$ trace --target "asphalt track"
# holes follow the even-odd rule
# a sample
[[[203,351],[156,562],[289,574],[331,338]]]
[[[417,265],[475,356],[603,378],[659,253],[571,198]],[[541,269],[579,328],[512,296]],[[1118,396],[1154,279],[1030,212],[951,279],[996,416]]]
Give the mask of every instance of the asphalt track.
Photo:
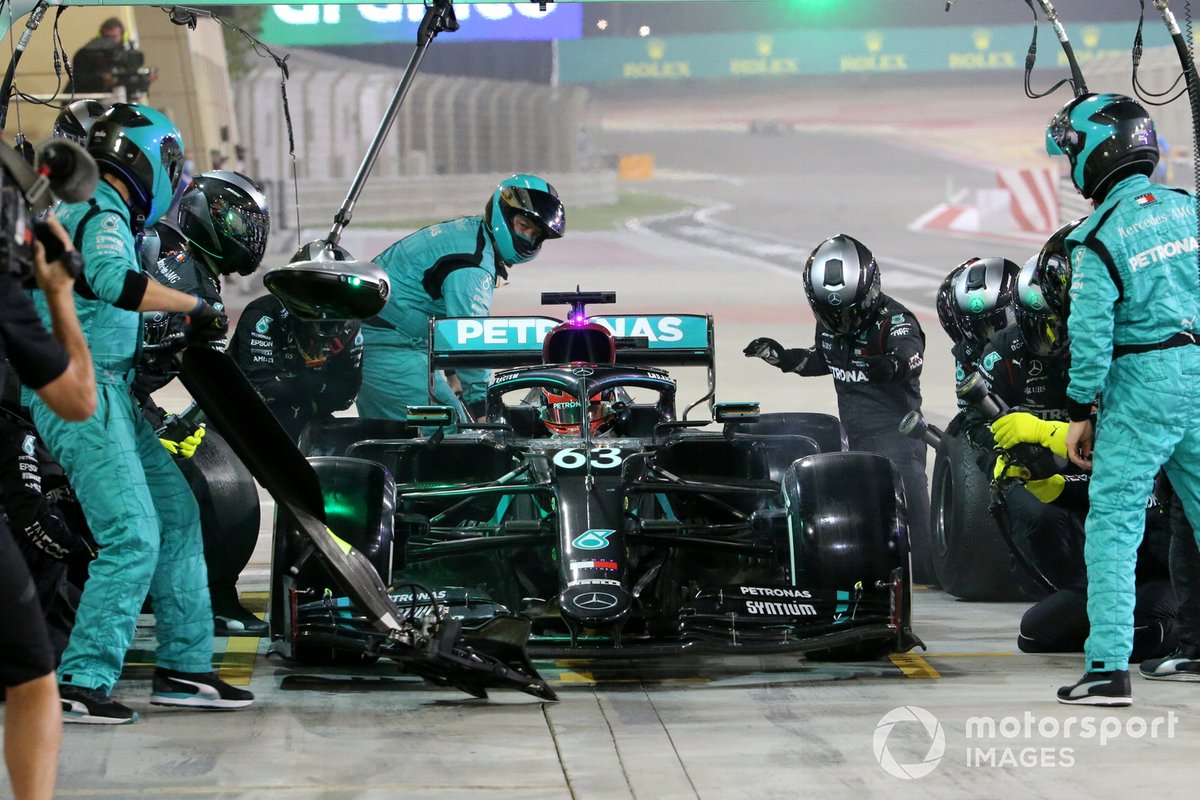
[[[243,713],[200,715],[150,708],[146,668],[131,664],[117,694],[144,714],[137,726],[105,730],[69,728],[64,738],[60,797],[431,798],[660,798],[1021,797],[1135,796],[1192,786],[1200,704],[1195,685],[1135,682],[1133,709],[1105,711],[1058,706],[1052,699],[1055,686],[1078,677],[1081,656],[1025,656],[1014,651],[1021,604],[962,604],[934,590],[919,589],[914,600],[915,628],[930,650],[890,661],[840,665],[810,664],[794,657],[685,659],[603,665],[566,661],[540,663],[563,699],[551,705],[501,691],[484,703],[398,675],[383,665],[354,674],[298,668],[265,658],[257,640],[218,640],[222,674],[255,690],[260,702]],[[576,287],[617,290],[620,312],[711,312],[716,324],[718,400],[760,400],[766,410],[836,411],[831,380],[789,377],[740,354],[747,340],[765,334],[795,346],[811,343],[813,326],[797,271],[809,249],[829,234],[849,232],[873,247],[884,269],[884,287],[920,314],[929,339],[924,385],[926,414],[935,422],[947,420],[954,406],[948,342],[932,314],[932,292],[947,270],[971,255],[1004,255],[1022,262],[1029,252],[1010,242],[943,238],[909,232],[906,225],[956,187],[990,186],[994,155],[1011,150],[1035,160],[1040,109],[1030,110],[1017,82],[983,93],[846,87],[799,106],[786,96],[701,99],[681,95],[606,99],[599,142],[614,152],[653,152],[657,177],[639,188],[686,197],[705,209],[699,216],[641,221],[614,232],[575,234],[549,244],[536,262],[515,268],[511,285],[497,292],[493,313],[539,313],[538,293]],[[247,592],[266,589],[270,537],[264,535],[241,584]],[[366,258],[401,232],[367,232],[350,249]],[[773,135],[749,134],[753,119],[793,119],[794,130]],[[704,379],[680,369],[681,399],[699,395]],[[176,389],[162,403],[173,410],[185,401]],[[1007,124],[986,126],[988,108]],[[144,650],[153,631],[147,626],[138,641]],[[893,109],[882,123],[871,108]],[[1084,717],[1097,727],[1084,736]]]

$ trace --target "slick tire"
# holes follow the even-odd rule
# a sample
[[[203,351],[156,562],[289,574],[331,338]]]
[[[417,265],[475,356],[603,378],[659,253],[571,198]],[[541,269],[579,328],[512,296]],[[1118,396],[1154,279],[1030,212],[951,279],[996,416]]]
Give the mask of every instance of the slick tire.
[[[990,502],[989,481],[975,462],[980,452],[960,435],[945,434],[936,453],[931,494],[931,526],[933,566],[942,589],[959,599],[971,601],[1014,601],[1027,599],[1013,577],[1011,553],[988,510]]]

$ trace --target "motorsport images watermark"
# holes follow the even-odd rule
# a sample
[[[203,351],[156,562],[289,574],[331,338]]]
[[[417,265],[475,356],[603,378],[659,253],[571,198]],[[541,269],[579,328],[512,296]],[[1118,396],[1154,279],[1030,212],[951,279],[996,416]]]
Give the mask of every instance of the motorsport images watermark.
[[[1118,739],[1174,739],[1179,716],[1173,711],[1153,717],[1104,715],[1038,716],[1027,710],[1021,716],[992,717],[988,716],[971,717],[966,720],[963,735],[966,745],[962,763],[969,767],[1072,767],[1075,763],[1075,749],[1079,744],[1097,742],[1101,748]],[[922,778],[935,770],[946,755],[946,733],[938,718],[919,706],[900,706],[886,713],[877,723],[873,737],[873,750],[877,761],[888,774],[906,780]]]

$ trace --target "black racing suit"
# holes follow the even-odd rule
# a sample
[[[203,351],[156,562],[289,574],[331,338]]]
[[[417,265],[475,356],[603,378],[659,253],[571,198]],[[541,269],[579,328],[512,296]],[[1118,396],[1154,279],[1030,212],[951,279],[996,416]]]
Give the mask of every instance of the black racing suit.
[[[347,322],[335,336],[319,337],[312,334],[310,325],[294,320],[281,301],[272,295],[266,295],[251,302],[240,317],[231,344],[232,357],[294,441],[308,422],[348,408],[354,402],[362,382],[363,337],[358,322]]]
[[[0,411],[0,504],[31,574],[43,611],[56,662],[66,647],[89,563],[95,554],[95,544],[62,468],[50,455],[30,422],[11,410]]]
[[[932,572],[929,552],[920,552],[929,546],[929,494],[926,470],[926,444],[899,433],[899,423],[908,412],[921,410],[921,395],[919,379],[924,358],[925,336],[916,317],[902,305],[884,294],[881,305],[873,321],[858,335],[838,335],[818,321],[813,348],[786,350],[780,365],[800,364],[791,370],[803,376],[833,375],[841,421],[846,430],[851,449],[879,453],[889,458],[897,468],[904,484],[910,540],[915,546],[914,560],[919,572]],[[891,362],[890,374],[879,375],[877,367],[884,359]]]
[[[170,383],[178,373],[174,358],[184,347],[185,313],[155,311],[143,313],[144,343],[133,387],[135,396],[142,404],[145,415],[154,427],[161,427],[165,414],[151,401],[150,394]],[[202,261],[184,251],[175,251],[156,262],[153,268],[147,270],[151,277],[161,284],[198,297],[221,311],[225,310],[221,294],[221,285],[218,279]],[[214,349],[224,352],[226,345],[224,339],[217,339],[208,344]]]
[[[1017,483],[1006,494],[1010,529],[1017,543],[1058,590],[1029,609],[1022,618],[1017,646],[1024,652],[1081,652],[1088,630],[1086,607],[1086,569],[1083,556],[1084,532],[1090,474],[1070,464],[1062,472],[1066,481],[1064,491],[1053,503],[1044,504]],[[977,363],[978,372],[987,380],[991,390],[1011,408],[1023,410],[1045,420],[1066,422],[1069,355],[1046,357],[1029,351],[1014,325],[992,336]],[[1152,497],[1147,533],[1140,559],[1138,597],[1135,618],[1135,661],[1169,653],[1175,643],[1175,602],[1166,578],[1164,545],[1167,539],[1166,516],[1163,507]],[[968,438],[978,446],[990,449],[995,443],[987,421],[976,407],[966,411]],[[1029,585],[1025,569],[1013,562],[1016,579]],[[994,461],[990,455],[980,464],[990,478]]]
[[[18,550],[14,536],[5,522],[0,520],[0,686],[17,686],[53,673],[55,660],[41,608],[26,564]],[[8,373],[8,358],[27,387],[35,391],[61,376],[70,364],[69,357],[55,338],[41,323],[29,296],[21,287],[16,276],[7,271],[0,271],[0,387]]]

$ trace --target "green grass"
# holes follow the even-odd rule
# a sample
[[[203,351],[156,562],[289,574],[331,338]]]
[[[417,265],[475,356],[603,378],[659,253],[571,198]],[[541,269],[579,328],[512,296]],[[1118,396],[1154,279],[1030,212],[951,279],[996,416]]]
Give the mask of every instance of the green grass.
[[[622,191],[617,203],[612,205],[574,207],[567,203],[567,232],[612,230],[622,226],[631,219],[667,214],[698,208],[696,204],[669,196],[632,191]],[[362,228],[409,228],[416,229],[445,220],[428,218],[403,220],[387,223],[364,223],[356,226]]]

